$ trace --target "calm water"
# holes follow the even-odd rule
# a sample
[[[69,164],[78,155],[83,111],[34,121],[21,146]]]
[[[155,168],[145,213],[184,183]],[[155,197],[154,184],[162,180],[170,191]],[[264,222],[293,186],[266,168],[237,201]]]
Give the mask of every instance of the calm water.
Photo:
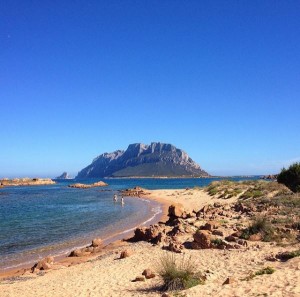
[[[161,212],[160,205],[146,200],[126,197],[124,207],[119,203],[112,203],[113,194],[118,190],[133,187],[137,185],[150,189],[184,188],[198,186],[204,186],[217,179],[108,179],[109,186],[104,188],[78,189],[67,188],[67,185],[74,182],[73,180],[59,182],[55,185],[28,187],[14,187],[0,189],[0,269],[16,267],[21,264],[31,263],[46,255],[51,255],[63,254],[76,247],[83,246],[90,242],[95,237],[105,238],[108,242],[110,236],[124,233],[138,225],[148,222]],[[78,181],[85,183],[92,183],[99,180],[88,179]]]

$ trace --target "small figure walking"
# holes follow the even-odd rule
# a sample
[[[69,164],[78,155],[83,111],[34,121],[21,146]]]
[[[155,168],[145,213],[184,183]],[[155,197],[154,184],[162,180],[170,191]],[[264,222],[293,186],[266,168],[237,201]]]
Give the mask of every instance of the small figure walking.
[[[118,199],[116,194],[114,194],[113,199],[114,202],[117,202]]]
[[[124,206],[125,202],[124,203],[124,198],[122,196],[121,201],[122,206]]]

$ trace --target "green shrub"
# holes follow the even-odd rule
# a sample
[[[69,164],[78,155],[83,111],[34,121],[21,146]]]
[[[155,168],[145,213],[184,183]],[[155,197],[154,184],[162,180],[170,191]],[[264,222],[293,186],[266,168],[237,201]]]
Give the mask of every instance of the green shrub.
[[[254,234],[260,233],[262,236],[262,240],[265,241],[270,241],[274,239],[275,239],[275,232],[274,228],[270,222],[264,217],[259,217],[255,218],[250,226],[242,232],[241,238],[245,239],[249,239],[250,236]]]
[[[287,169],[283,168],[280,174],[278,175],[277,180],[278,182],[283,184],[287,186],[288,188],[294,192],[300,192],[300,163],[294,163]]]
[[[158,270],[163,280],[163,290],[181,290],[189,288],[200,284],[204,284],[205,278],[201,273],[195,271],[195,267],[191,258],[191,257],[187,259],[183,256],[180,260],[176,260],[174,253],[166,253],[160,260]]]
[[[214,246],[219,247],[223,245],[224,245],[224,243],[222,239],[220,238],[216,238],[211,241],[211,242]]]
[[[275,271],[275,269],[271,267],[268,266],[268,267],[263,268],[254,273],[252,271],[247,277],[241,280],[244,280],[248,281],[252,279],[257,276],[267,274],[273,274]]]
[[[255,271],[255,276],[267,274],[273,274],[275,271],[275,269],[271,267],[268,266],[268,267],[263,268],[256,272]]]

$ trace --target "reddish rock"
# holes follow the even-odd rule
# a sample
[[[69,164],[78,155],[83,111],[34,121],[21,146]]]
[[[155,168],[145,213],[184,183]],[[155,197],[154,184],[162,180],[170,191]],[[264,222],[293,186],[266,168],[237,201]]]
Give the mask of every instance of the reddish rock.
[[[134,282],[145,281],[145,277],[143,276],[138,276],[132,281]]]
[[[198,230],[193,236],[194,238],[194,242],[192,243],[192,247],[196,249],[206,249],[211,247],[211,236],[209,231],[202,230]]]
[[[155,273],[150,269],[145,269],[142,274],[143,275],[144,275],[146,279],[150,279],[155,277]]]
[[[103,245],[102,239],[98,238],[94,238],[96,239],[93,239],[92,243],[92,247],[98,247]]]
[[[120,255],[120,259],[123,259],[132,255],[132,252],[129,250],[126,250],[122,251]]]
[[[237,231],[233,233],[232,232],[231,236],[238,237],[239,237],[243,234],[242,233],[241,231]]]
[[[31,268],[33,273],[34,272],[41,270],[47,270],[51,269],[51,265],[54,263],[54,258],[51,256],[49,256],[41,260],[37,263]]]
[[[171,218],[178,217],[176,218],[181,217],[182,217],[184,213],[184,209],[182,205],[178,204],[174,205],[174,204],[170,206],[169,207],[168,212],[168,216]]]
[[[213,230],[212,233],[214,235],[220,236],[224,236],[224,232],[220,230]]]
[[[224,281],[223,285],[231,284],[237,281],[233,278],[231,277],[229,277]]]
[[[210,221],[208,222],[202,227],[201,228],[202,230],[206,230],[213,231],[211,230],[216,229],[221,225],[218,222],[214,221]]]
[[[181,253],[183,248],[183,245],[179,243],[176,243],[171,241],[168,247],[166,248],[170,251],[177,253]]]
[[[78,249],[74,250],[70,253],[69,257],[82,257],[90,255],[90,252],[86,251],[86,249],[84,248],[82,249]]]
[[[250,241],[261,241],[262,239],[262,235],[259,233],[255,234],[250,235],[249,240]]]
[[[230,235],[226,237],[225,236],[225,240],[229,242],[236,242],[237,240],[237,238],[231,235]]]

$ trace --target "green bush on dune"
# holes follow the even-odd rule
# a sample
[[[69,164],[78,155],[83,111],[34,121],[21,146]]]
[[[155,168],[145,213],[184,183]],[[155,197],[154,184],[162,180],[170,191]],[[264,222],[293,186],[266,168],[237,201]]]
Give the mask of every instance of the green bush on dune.
[[[300,192],[300,163],[294,163],[287,169],[283,168],[280,174],[278,175],[277,180],[278,182],[283,184],[287,186],[288,188],[294,192]]]

